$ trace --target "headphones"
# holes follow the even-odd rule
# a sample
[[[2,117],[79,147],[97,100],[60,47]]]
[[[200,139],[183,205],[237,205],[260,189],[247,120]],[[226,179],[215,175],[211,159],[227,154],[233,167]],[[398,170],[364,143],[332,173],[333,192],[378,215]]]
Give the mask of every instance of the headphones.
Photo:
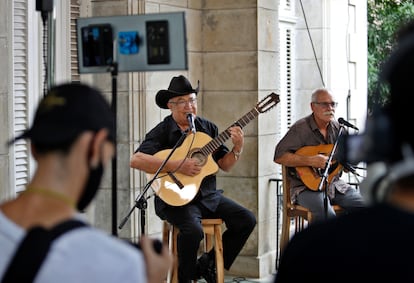
[[[377,203],[386,200],[391,191],[392,188],[396,181],[409,176],[414,176],[414,153],[411,146],[407,144],[403,144],[402,147],[403,155],[403,159],[391,165],[388,165],[384,162],[376,162],[368,165],[368,173],[366,178],[360,184],[362,194],[368,203]]]
[[[414,175],[414,154],[413,150],[414,142],[407,130],[407,123],[410,122],[414,103],[414,49],[414,31],[404,37],[398,44],[398,46],[385,63],[380,74],[379,81],[374,97],[375,107],[371,116],[367,118],[365,133],[357,137],[347,136],[345,158],[351,163],[367,162],[367,176],[361,183],[361,192],[369,203],[385,201],[396,181],[402,178]],[[391,95],[391,101],[384,107],[379,107],[379,94],[386,89]],[[351,148],[352,144],[358,143],[358,147]],[[352,143],[352,139],[360,141]]]

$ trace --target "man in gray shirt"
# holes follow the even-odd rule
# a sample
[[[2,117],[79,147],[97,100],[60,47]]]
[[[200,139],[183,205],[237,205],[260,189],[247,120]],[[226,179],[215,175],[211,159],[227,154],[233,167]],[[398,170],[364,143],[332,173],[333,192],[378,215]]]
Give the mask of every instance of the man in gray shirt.
[[[274,156],[274,162],[288,167],[288,176],[291,186],[291,197],[293,202],[309,209],[312,213],[312,222],[324,220],[327,217],[335,216],[335,212],[332,205],[337,204],[346,211],[351,211],[364,207],[365,203],[360,193],[353,187],[348,184],[340,178],[341,168],[339,164],[333,162],[331,167],[332,172],[328,178],[329,182],[327,190],[329,200],[325,209],[324,194],[324,190],[318,190],[319,186],[311,187],[306,185],[306,180],[300,178],[296,168],[301,168],[304,170],[319,170],[323,173],[325,167],[329,156],[330,150],[324,155],[318,147],[324,147],[324,151],[335,143],[341,126],[334,118],[335,109],[337,104],[329,90],[322,88],[314,91],[312,94],[310,106],[313,113],[297,121],[288,131],[276,146]]]

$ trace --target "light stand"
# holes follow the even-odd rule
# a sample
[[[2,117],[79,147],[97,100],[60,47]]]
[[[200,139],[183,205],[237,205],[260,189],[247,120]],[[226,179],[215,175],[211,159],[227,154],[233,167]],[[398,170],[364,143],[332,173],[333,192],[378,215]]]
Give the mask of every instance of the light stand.
[[[328,199],[329,201],[328,194],[328,189],[329,185],[328,180],[329,172],[331,165],[332,160],[337,148],[339,139],[342,134],[343,128],[342,124],[341,126],[340,124],[340,129],[337,137],[333,147],[330,153],[323,172],[321,180],[318,187],[318,191],[323,191],[324,193],[324,202],[325,218],[327,218],[328,214]]]
[[[43,24],[43,31],[44,35],[43,42],[43,52],[47,54],[43,54],[46,63],[44,67],[45,71],[45,80],[43,86],[43,94],[44,96],[54,83],[54,74],[55,70],[54,66],[55,60],[55,53],[54,49],[55,43],[55,23],[53,18],[54,0],[36,0],[36,10],[40,11]]]
[[[187,50],[185,32],[185,17],[184,12],[167,13],[121,16],[78,18],[76,22],[77,26],[78,68],[80,74],[89,73],[104,73],[111,72],[112,80],[112,102],[111,106],[115,121],[115,153],[112,162],[112,234],[117,236],[117,141],[116,127],[117,123],[117,76],[119,72],[153,71],[176,70],[187,70]],[[142,219],[145,219],[146,200],[143,196],[145,192],[136,200],[136,206],[140,208]],[[52,3],[53,0],[36,0],[40,3]],[[41,7],[42,12],[48,10]],[[145,191],[149,188],[148,184]]]
[[[115,142],[115,149],[114,156],[112,160],[112,189],[111,193],[112,197],[112,234],[117,237],[117,220],[115,216],[117,215],[117,142]],[[114,137],[116,141],[117,139],[117,84],[118,66],[117,62],[113,62],[110,66],[110,68],[112,79],[112,96],[111,107],[114,117]]]

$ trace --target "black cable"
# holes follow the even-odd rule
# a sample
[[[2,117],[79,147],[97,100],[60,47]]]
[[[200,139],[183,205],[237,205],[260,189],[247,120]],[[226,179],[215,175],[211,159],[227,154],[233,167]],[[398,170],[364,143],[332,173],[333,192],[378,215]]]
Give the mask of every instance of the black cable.
[[[323,85],[325,88],[325,85],[322,74],[316,54],[313,42],[309,29],[307,22],[307,21],[305,13],[302,2],[302,0],[300,0],[301,7],[304,18],[305,23],[306,27],[310,40],[313,52],[318,69],[321,79]]]

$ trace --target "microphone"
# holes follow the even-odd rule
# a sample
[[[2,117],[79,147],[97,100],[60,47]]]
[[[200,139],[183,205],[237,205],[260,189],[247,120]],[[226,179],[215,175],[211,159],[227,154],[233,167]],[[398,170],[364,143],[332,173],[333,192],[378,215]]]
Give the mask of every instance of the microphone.
[[[341,124],[354,129],[357,131],[359,131],[359,129],[355,126],[349,122],[345,120],[342,117],[338,119],[338,122]]]
[[[193,113],[187,113],[187,118],[189,125],[189,130],[194,133],[196,133],[195,123],[194,122],[194,118],[192,114]]]

